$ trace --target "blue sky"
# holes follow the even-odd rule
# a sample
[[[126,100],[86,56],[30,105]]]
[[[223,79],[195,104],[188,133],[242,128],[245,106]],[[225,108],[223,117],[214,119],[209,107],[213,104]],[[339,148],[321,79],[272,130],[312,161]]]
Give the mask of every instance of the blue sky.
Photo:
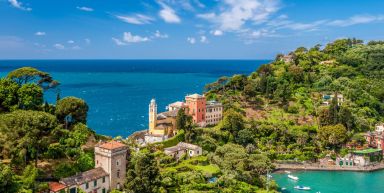
[[[311,46],[318,43],[323,44],[339,38],[348,37],[356,37],[366,41],[374,39],[384,39],[384,1],[378,0],[316,0],[156,0],[49,0],[0,0],[0,59],[268,59],[272,58],[278,53],[286,53],[299,46]]]

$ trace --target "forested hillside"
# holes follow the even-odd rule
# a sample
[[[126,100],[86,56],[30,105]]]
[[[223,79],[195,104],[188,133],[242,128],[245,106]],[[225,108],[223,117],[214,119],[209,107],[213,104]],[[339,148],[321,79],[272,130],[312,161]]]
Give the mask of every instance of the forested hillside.
[[[73,97],[68,97],[60,99],[58,88],[59,83],[52,78],[49,74],[30,67],[24,67],[11,72],[7,76],[0,79],[0,182],[0,192],[35,192],[47,189],[47,183],[36,183],[42,179],[51,179],[53,180],[69,176],[81,171],[85,171],[94,167],[93,158],[93,145],[90,152],[85,145],[87,142],[91,144],[95,142],[95,133],[86,126],[86,120],[88,108],[87,104],[81,99]],[[53,92],[57,93],[57,99],[56,104],[49,104],[44,101],[44,93]]]
[[[363,138],[359,133],[373,129],[374,125],[384,120],[384,41],[371,41],[364,45],[362,40],[352,39],[341,39],[323,46],[317,45],[311,48],[300,47],[287,55],[278,55],[273,62],[262,66],[249,76],[241,75],[236,75],[232,77],[222,77],[218,81],[206,86],[207,91],[206,95],[210,98],[219,100],[224,103],[227,110],[224,124],[230,116],[238,116],[243,126],[238,126],[231,130],[231,140],[244,146],[251,144],[261,151],[268,153],[271,159],[282,159],[315,160],[323,155],[327,150],[348,151],[342,148],[348,142],[357,145],[363,142]],[[344,102],[338,102],[337,97],[329,98],[333,96],[342,96]]]

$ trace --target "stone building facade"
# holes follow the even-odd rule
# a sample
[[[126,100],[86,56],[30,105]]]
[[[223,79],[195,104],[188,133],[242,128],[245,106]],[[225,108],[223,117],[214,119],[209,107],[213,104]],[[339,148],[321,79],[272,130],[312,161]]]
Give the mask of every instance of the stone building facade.
[[[167,155],[171,156],[178,160],[179,159],[184,155],[186,154],[189,157],[193,157],[197,156],[202,155],[202,149],[201,147],[196,145],[183,142],[179,142],[176,146],[169,147],[164,149],[164,153]]]
[[[121,189],[125,181],[126,172],[127,156],[127,146],[119,142],[115,141],[110,141],[112,142],[103,143],[95,147],[95,167],[100,167],[104,169],[109,175],[110,185],[111,189]]]
[[[59,182],[50,182],[49,185],[50,193],[78,193],[79,188],[80,189],[87,193],[107,193],[115,189],[121,189],[125,181],[126,172],[127,156],[128,147],[122,143],[115,141],[109,141],[111,142],[102,143],[98,144],[95,148],[95,168],[81,173],[79,173],[73,176],[61,179]]]

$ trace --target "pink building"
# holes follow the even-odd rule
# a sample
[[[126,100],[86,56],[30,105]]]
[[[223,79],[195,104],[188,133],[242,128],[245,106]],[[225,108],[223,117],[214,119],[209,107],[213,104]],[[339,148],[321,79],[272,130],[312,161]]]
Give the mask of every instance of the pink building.
[[[193,122],[199,125],[200,126],[205,126],[206,122],[206,116],[205,118],[206,110],[206,100],[205,96],[197,94],[193,94],[185,97],[186,104],[188,107],[188,114],[192,116],[193,120]]]
[[[384,150],[384,124],[380,124],[376,126],[375,131],[371,132],[367,132],[365,135],[366,143],[367,141],[368,146]]]

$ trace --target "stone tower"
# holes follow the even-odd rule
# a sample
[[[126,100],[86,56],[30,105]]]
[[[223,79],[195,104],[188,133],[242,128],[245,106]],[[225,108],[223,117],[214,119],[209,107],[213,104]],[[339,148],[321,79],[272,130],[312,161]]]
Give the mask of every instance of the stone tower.
[[[95,147],[95,168],[101,167],[109,174],[110,182],[110,190],[117,189],[121,189],[123,186],[125,181],[126,175],[127,153],[128,149],[127,146],[122,143],[115,141],[112,141],[100,144]]]
[[[156,100],[154,99],[152,99],[149,105],[149,132],[150,134],[154,133],[152,132],[155,128],[156,127],[157,115],[157,107]]]

